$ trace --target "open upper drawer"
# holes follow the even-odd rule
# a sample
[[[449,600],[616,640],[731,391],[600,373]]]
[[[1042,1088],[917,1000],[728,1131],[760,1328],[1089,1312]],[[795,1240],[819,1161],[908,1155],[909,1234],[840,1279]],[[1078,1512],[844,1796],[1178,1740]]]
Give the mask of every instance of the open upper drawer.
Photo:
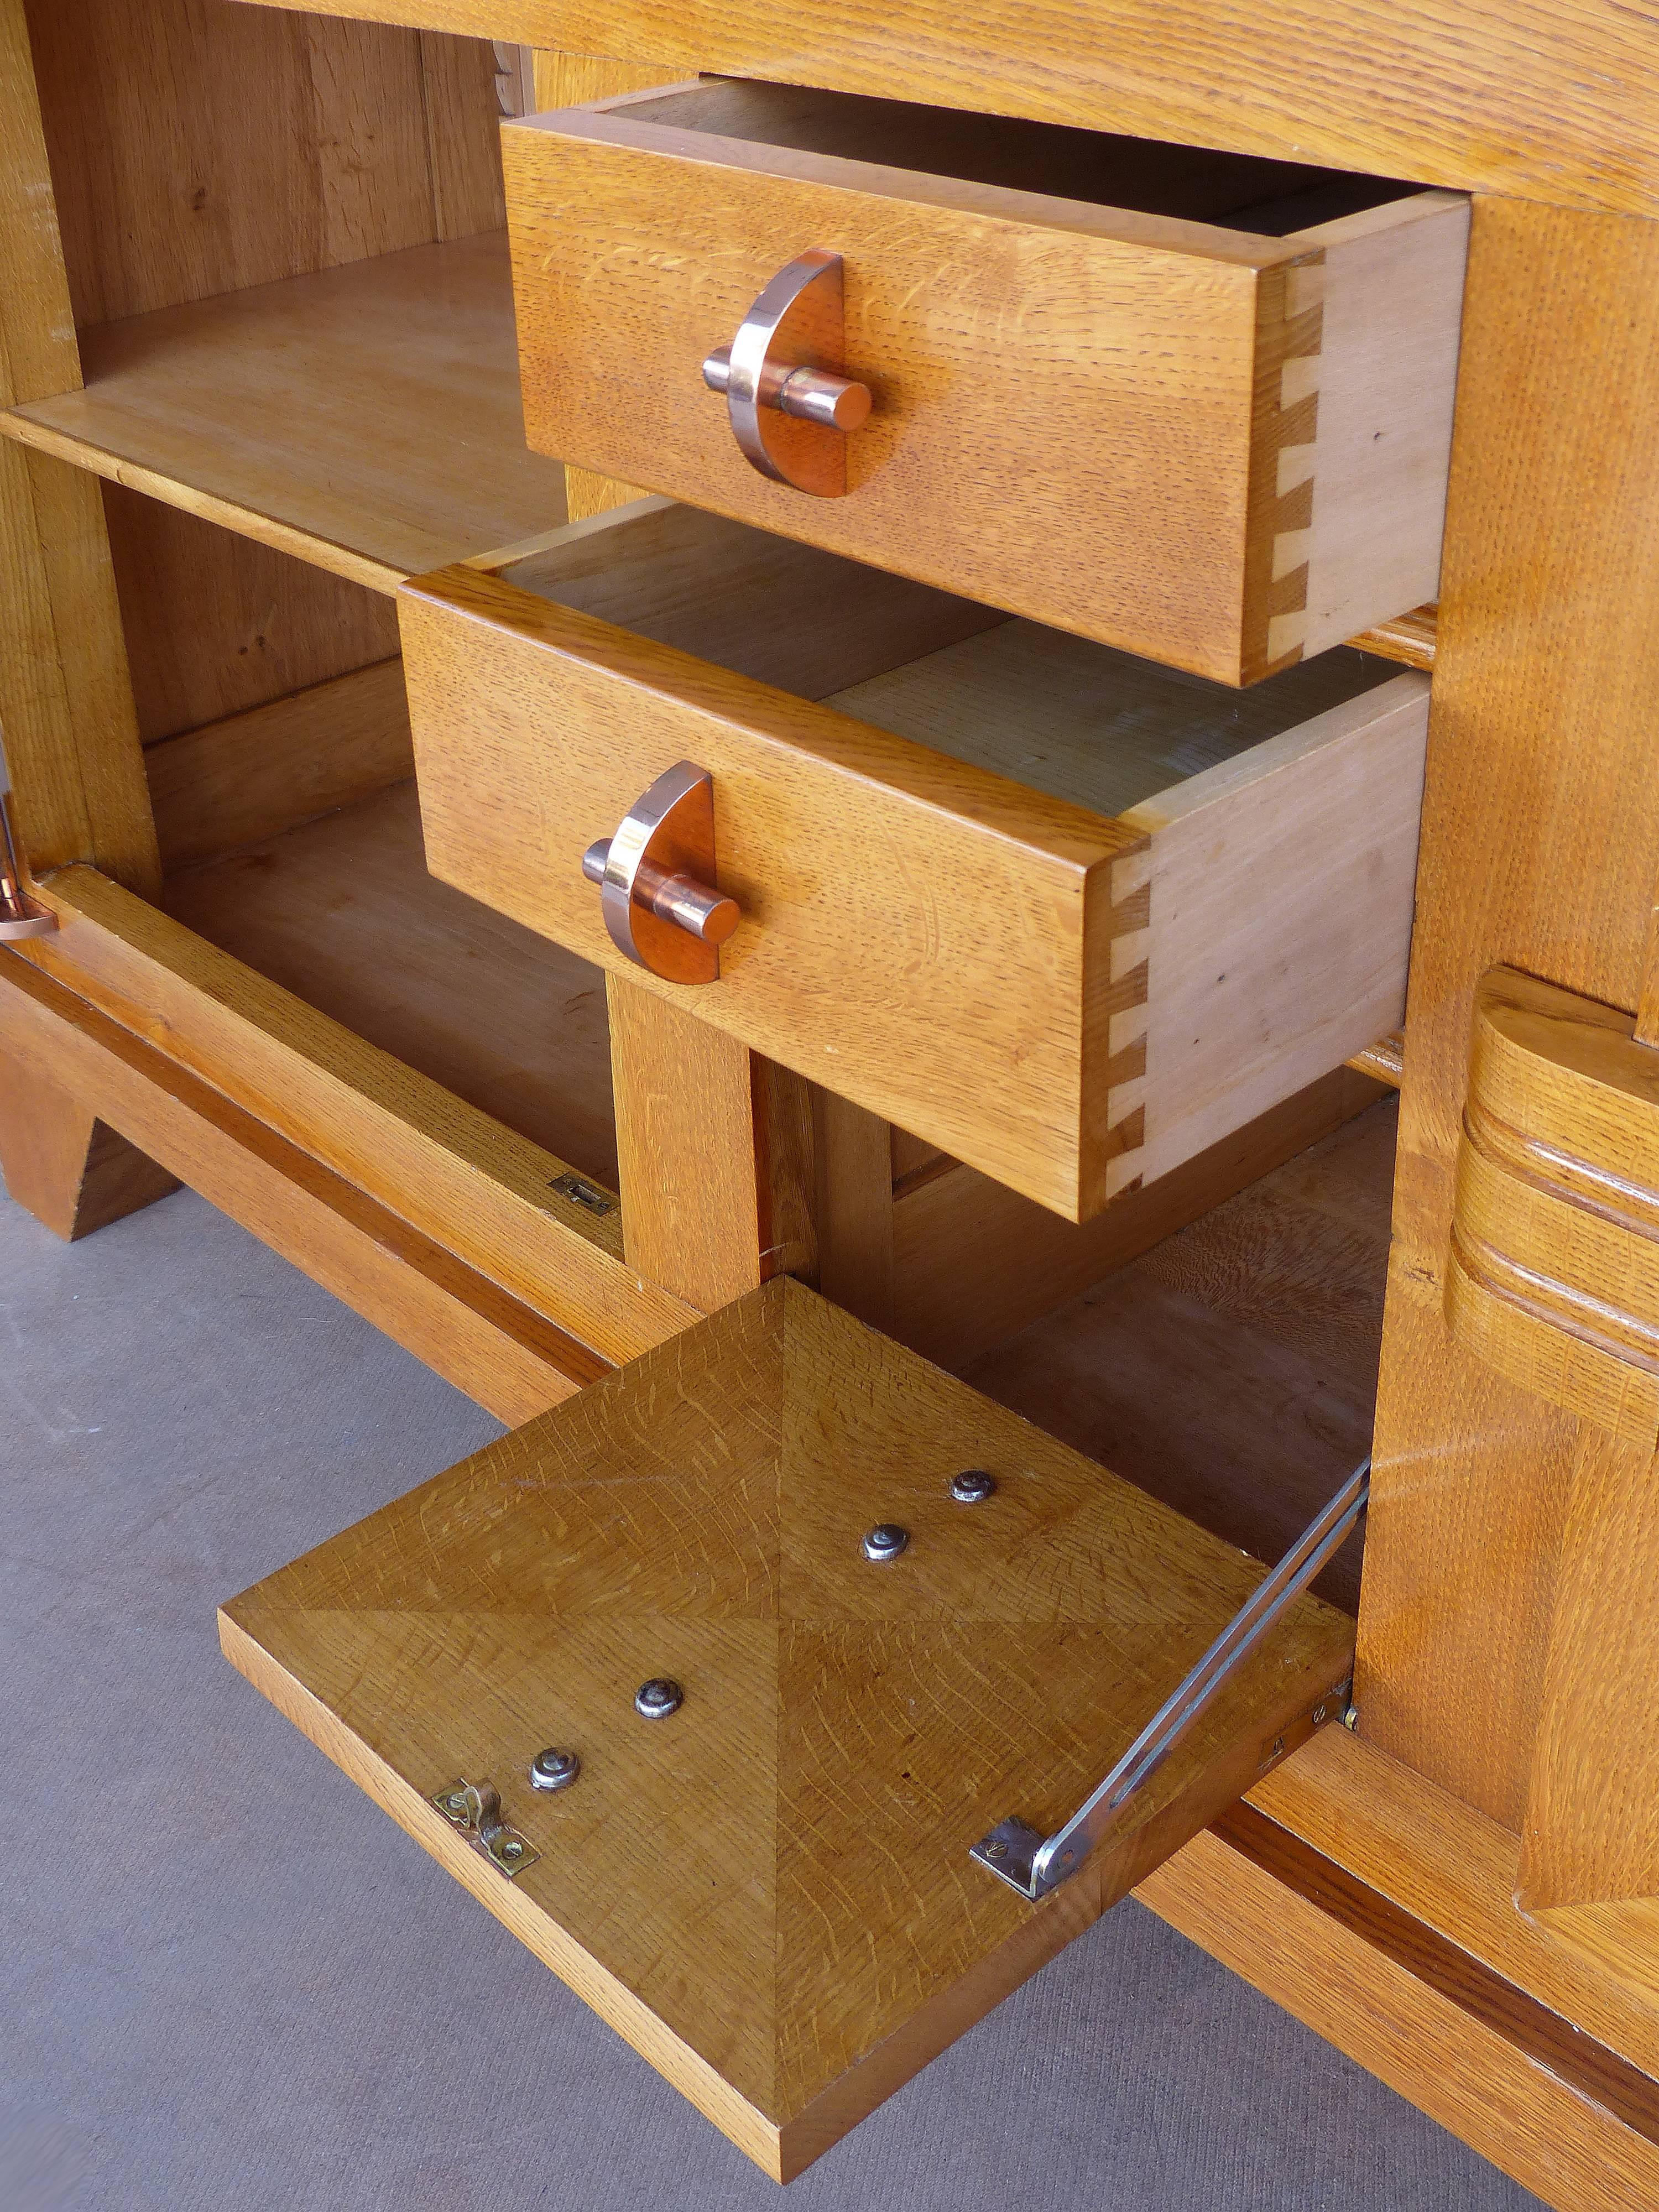
[[[787,86],[707,79],[509,123],[503,133],[527,435],[540,451],[1230,684],[1248,683],[1436,597],[1469,214],[1462,196],[1285,162]],[[775,381],[795,365],[836,372],[872,396],[868,419],[848,431],[784,414]],[[740,450],[741,393],[707,389],[702,364],[720,348],[766,362],[749,433],[783,458],[785,481],[769,480]],[[769,330],[750,313],[779,275],[815,251],[840,258]]]
[[[683,1004],[759,1050],[1063,1214],[1085,1218],[1119,1191],[1164,1173],[1343,1061],[1402,1019],[1420,807],[1428,680],[1341,649],[1239,693],[692,509],[651,501],[568,530],[498,574],[462,566],[410,582],[398,601],[428,859],[435,874],[520,921]],[[716,885],[741,911],[713,981],[674,982],[631,964],[610,934],[582,854],[617,827],[656,778],[687,761],[712,777]]]
[[[223,1609],[221,1635],[231,1660],[500,1919],[769,2173],[789,2179],[1337,1711],[1352,1662],[1353,1624],[1312,1597],[1297,1597],[1059,1887],[1034,1904],[969,1856],[1010,1817],[1056,1830],[1128,1746],[1263,1576],[1243,1554],[787,1279],[775,1281],[263,1581]],[[575,1777],[554,1790],[532,1784],[542,1753],[574,1754]],[[661,1679],[679,1686],[679,1708],[644,1717],[635,1692]],[[872,1562],[863,1540],[883,1523],[908,1534],[897,1556]],[[972,1468],[995,1486],[975,1503],[952,1496],[953,1480]]]

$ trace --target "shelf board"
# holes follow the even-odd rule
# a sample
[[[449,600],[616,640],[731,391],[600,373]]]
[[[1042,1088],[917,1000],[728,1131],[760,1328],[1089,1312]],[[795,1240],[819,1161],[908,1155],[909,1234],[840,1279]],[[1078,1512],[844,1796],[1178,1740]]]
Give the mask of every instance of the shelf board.
[[[86,330],[81,339],[85,387],[0,415],[0,433],[383,592],[392,592],[406,576],[524,539],[562,523],[565,511],[562,465],[525,447],[507,235],[496,232],[405,251]]]
[[[426,871],[415,787],[404,782],[232,855],[172,877],[164,902],[173,918],[345,1027],[614,1191],[617,1165],[605,994],[600,970],[433,878]]]

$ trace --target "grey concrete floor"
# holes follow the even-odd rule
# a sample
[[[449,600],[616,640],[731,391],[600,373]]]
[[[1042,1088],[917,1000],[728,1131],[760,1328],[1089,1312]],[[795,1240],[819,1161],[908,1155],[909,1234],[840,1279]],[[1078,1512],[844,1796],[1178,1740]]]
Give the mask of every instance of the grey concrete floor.
[[[221,1659],[215,1604],[496,1434],[490,1419],[196,1197],[182,1193],[70,1249],[0,1198],[0,1674],[9,1832],[0,1882],[0,2212],[62,2206],[360,2212],[734,2212],[779,2203],[779,2192],[459,1889]],[[791,2189],[789,2212],[1516,2212],[1536,2201],[1132,1902],[1012,1996]]]

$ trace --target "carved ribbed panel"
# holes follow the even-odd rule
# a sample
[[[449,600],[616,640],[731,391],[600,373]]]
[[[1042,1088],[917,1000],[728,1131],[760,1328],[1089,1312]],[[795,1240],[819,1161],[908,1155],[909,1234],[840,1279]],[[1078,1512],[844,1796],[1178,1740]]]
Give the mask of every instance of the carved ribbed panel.
[[[1632,1017],[1510,970],[1494,969],[1483,981],[1478,1003],[1446,1291],[1449,1322],[1466,1346],[1515,1382],[1630,1443],[1653,1448],[1659,1437],[1659,1053],[1634,1041]]]

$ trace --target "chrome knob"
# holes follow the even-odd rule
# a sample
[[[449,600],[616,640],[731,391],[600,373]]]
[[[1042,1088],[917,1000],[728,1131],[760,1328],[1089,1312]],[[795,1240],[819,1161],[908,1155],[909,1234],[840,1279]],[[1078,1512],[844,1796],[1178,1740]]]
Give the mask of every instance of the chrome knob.
[[[720,973],[720,946],[732,936],[742,915],[735,902],[712,886],[715,862],[712,778],[692,763],[682,762],[665,772],[635,804],[613,836],[595,841],[581,857],[583,874],[600,887],[603,915],[612,941],[630,960],[666,980],[692,984],[716,981]]]
[[[731,346],[713,350],[702,366],[705,384],[726,397],[731,428],[741,450],[760,474],[818,496],[842,496],[847,490],[845,436],[867,421],[874,401],[869,387],[823,365],[845,355],[842,257],[825,249],[811,249],[790,264],[767,284],[749,310]]]

